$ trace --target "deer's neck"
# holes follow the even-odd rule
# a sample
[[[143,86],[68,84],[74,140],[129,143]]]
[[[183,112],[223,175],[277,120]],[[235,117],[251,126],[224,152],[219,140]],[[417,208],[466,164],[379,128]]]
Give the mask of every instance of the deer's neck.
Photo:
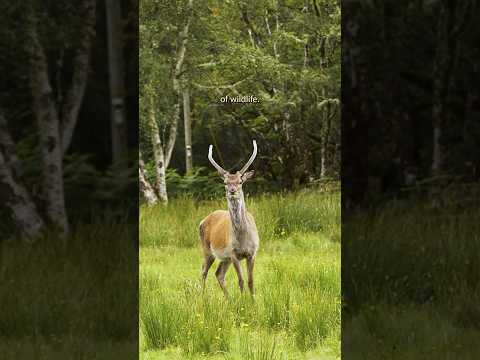
[[[248,225],[248,222],[246,214],[246,208],[243,193],[240,193],[237,198],[227,198],[229,214],[232,222],[233,230],[236,232],[241,232],[245,231]]]

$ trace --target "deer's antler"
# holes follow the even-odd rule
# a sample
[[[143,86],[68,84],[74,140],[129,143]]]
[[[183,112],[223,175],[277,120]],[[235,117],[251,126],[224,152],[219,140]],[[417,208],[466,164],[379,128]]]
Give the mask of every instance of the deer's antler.
[[[245,173],[248,169],[255,159],[257,154],[257,145],[255,140],[253,140],[253,152],[250,158],[243,168],[240,171],[241,174]]]
[[[229,172],[223,169],[220,165],[215,162],[212,155],[213,145],[210,145],[209,148],[208,158],[209,160],[212,164],[218,171],[222,176]]]

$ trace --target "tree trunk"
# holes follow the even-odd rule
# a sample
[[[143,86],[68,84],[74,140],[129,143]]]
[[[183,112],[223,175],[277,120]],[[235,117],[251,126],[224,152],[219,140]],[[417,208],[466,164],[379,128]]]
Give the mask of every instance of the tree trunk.
[[[139,184],[140,190],[142,194],[146,200],[148,205],[152,206],[158,202],[158,198],[146,175],[145,166],[141,152],[139,150]]]
[[[265,18],[265,22],[268,34],[271,39],[272,39],[272,33],[270,25],[268,18],[268,9],[266,12]],[[275,58],[277,59],[279,58],[277,50],[277,42],[274,40],[272,40],[273,52]],[[279,27],[278,20],[278,15],[276,15],[276,26],[277,26],[276,30],[278,31],[278,25]]]
[[[95,34],[96,12],[96,0],[86,0],[82,2],[82,23],[83,27],[80,31],[80,39],[78,48],[76,49],[73,61],[73,72],[71,85],[65,96],[65,100],[61,109],[61,123],[62,131],[61,135],[62,143],[62,151],[65,154],[70,146],[80,109],[84,96],[88,78],[91,48],[92,40]]]
[[[166,166],[164,152],[163,147],[156,118],[156,113],[152,103],[150,110],[150,115],[149,122],[151,134],[151,138],[154,158],[155,164],[156,176],[156,180],[155,187],[158,194],[160,200],[164,203],[168,203],[168,198],[166,184]]]
[[[44,229],[44,223],[36,207],[27,190],[18,179],[19,165],[17,156],[15,152],[15,145],[8,130],[6,120],[0,112],[0,201],[10,209],[14,221],[17,227],[23,235],[32,240],[38,237]]]
[[[63,175],[63,150],[61,145],[59,119],[58,112],[55,105],[53,93],[48,74],[47,60],[43,48],[38,39],[38,36],[34,31],[33,36],[33,44],[31,74],[31,86],[34,112],[36,117],[39,131],[39,142],[42,158],[43,188],[43,194],[46,204],[46,209],[48,220],[59,228],[63,236],[67,236],[69,229],[68,220],[65,205]]]
[[[109,73],[111,108],[111,123],[112,145],[112,158],[113,162],[117,161],[127,152],[127,129],[125,115],[125,107],[124,96],[125,92],[124,75],[124,69],[121,37],[123,32],[121,22],[122,21],[121,14],[120,2],[115,0],[106,0],[107,26],[108,41]]]
[[[22,233],[29,239],[34,239],[38,237],[44,228],[44,223],[38,212],[34,203],[30,197],[28,192],[22,184],[14,179],[11,170],[6,164],[6,160],[1,150],[0,153],[0,192],[2,201],[11,211],[15,223]]]
[[[191,174],[193,166],[192,153],[192,141],[190,107],[190,96],[188,87],[186,86],[183,91],[183,103],[184,117],[185,139],[185,143],[186,165],[186,174]]]
[[[177,99],[179,99],[181,90],[180,79],[182,72],[186,54],[189,31],[189,26],[191,21],[193,8],[193,0],[189,0],[187,6],[187,17],[185,25],[179,35],[179,47],[176,56],[176,60],[173,77],[173,88]],[[190,112],[190,101],[188,88],[183,89],[184,118],[185,124],[185,130],[187,173],[191,170],[191,135]],[[167,167],[170,160],[176,137],[177,126],[180,116],[180,105],[177,100],[174,106],[173,117],[171,124],[169,139],[167,146],[166,153]],[[189,152],[187,146],[190,146],[190,160],[189,157]],[[188,114],[186,117],[185,115],[188,110]],[[189,132],[188,137],[187,136],[187,131]]]
[[[448,113],[449,108],[447,103],[450,95],[452,84],[452,77],[456,67],[458,55],[458,37],[465,29],[466,25],[470,19],[472,1],[456,2],[453,0],[441,0],[440,12],[438,17],[437,38],[437,47],[433,65],[433,99],[432,122],[433,133],[432,160],[431,169],[432,175],[437,175],[442,172],[442,164],[444,156],[441,143],[441,139]]]
[[[323,179],[325,178],[326,174],[326,151],[325,144],[326,143],[322,142],[321,151],[320,172],[320,178]]]
[[[446,98],[447,85],[446,82],[449,81],[445,77],[450,55],[450,50],[448,42],[448,18],[449,14],[444,1],[441,5],[437,28],[437,47],[433,65],[433,98],[432,121],[433,138],[432,145],[432,162],[431,167],[432,175],[437,175],[441,169],[441,164],[443,156],[440,141],[442,134],[442,130],[444,114],[444,105]]]

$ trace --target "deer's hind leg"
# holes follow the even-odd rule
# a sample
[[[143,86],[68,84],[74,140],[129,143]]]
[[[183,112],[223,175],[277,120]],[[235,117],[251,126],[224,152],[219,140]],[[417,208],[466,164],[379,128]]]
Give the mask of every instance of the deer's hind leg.
[[[199,235],[201,240],[203,251],[204,257],[204,261],[202,265],[201,280],[202,286],[202,290],[204,290],[207,276],[210,268],[215,260],[215,258],[211,251],[209,242],[205,235],[204,227],[203,225],[204,221],[202,221],[199,226]]]
[[[205,285],[208,272],[210,268],[214,262],[215,261],[215,257],[210,253],[211,254],[205,254],[204,263],[203,261],[201,278],[202,284],[202,290],[205,290]]]

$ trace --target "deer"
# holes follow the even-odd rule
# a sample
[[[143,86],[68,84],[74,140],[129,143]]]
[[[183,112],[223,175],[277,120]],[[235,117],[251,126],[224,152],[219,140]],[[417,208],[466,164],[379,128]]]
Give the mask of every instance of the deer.
[[[232,263],[237,275],[240,292],[244,293],[244,282],[240,260],[246,259],[248,278],[248,285],[251,296],[255,298],[255,293],[253,273],[256,254],[259,247],[259,237],[255,221],[253,217],[246,208],[242,185],[254,175],[254,170],[247,171],[257,156],[257,144],[253,139],[253,153],[241,170],[233,174],[225,170],[214,161],[212,154],[213,145],[209,145],[208,159],[218,172],[224,183],[225,187],[228,210],[216,210],[205,217],[199,224],[199,231],[204,258],[202,268],[201,278],[203,291],[205,288],[205,284],[209,270],[216,258],[220,261],[215,275],[226,299],[229,295],[226,286],[225,276],[227,271]]]

